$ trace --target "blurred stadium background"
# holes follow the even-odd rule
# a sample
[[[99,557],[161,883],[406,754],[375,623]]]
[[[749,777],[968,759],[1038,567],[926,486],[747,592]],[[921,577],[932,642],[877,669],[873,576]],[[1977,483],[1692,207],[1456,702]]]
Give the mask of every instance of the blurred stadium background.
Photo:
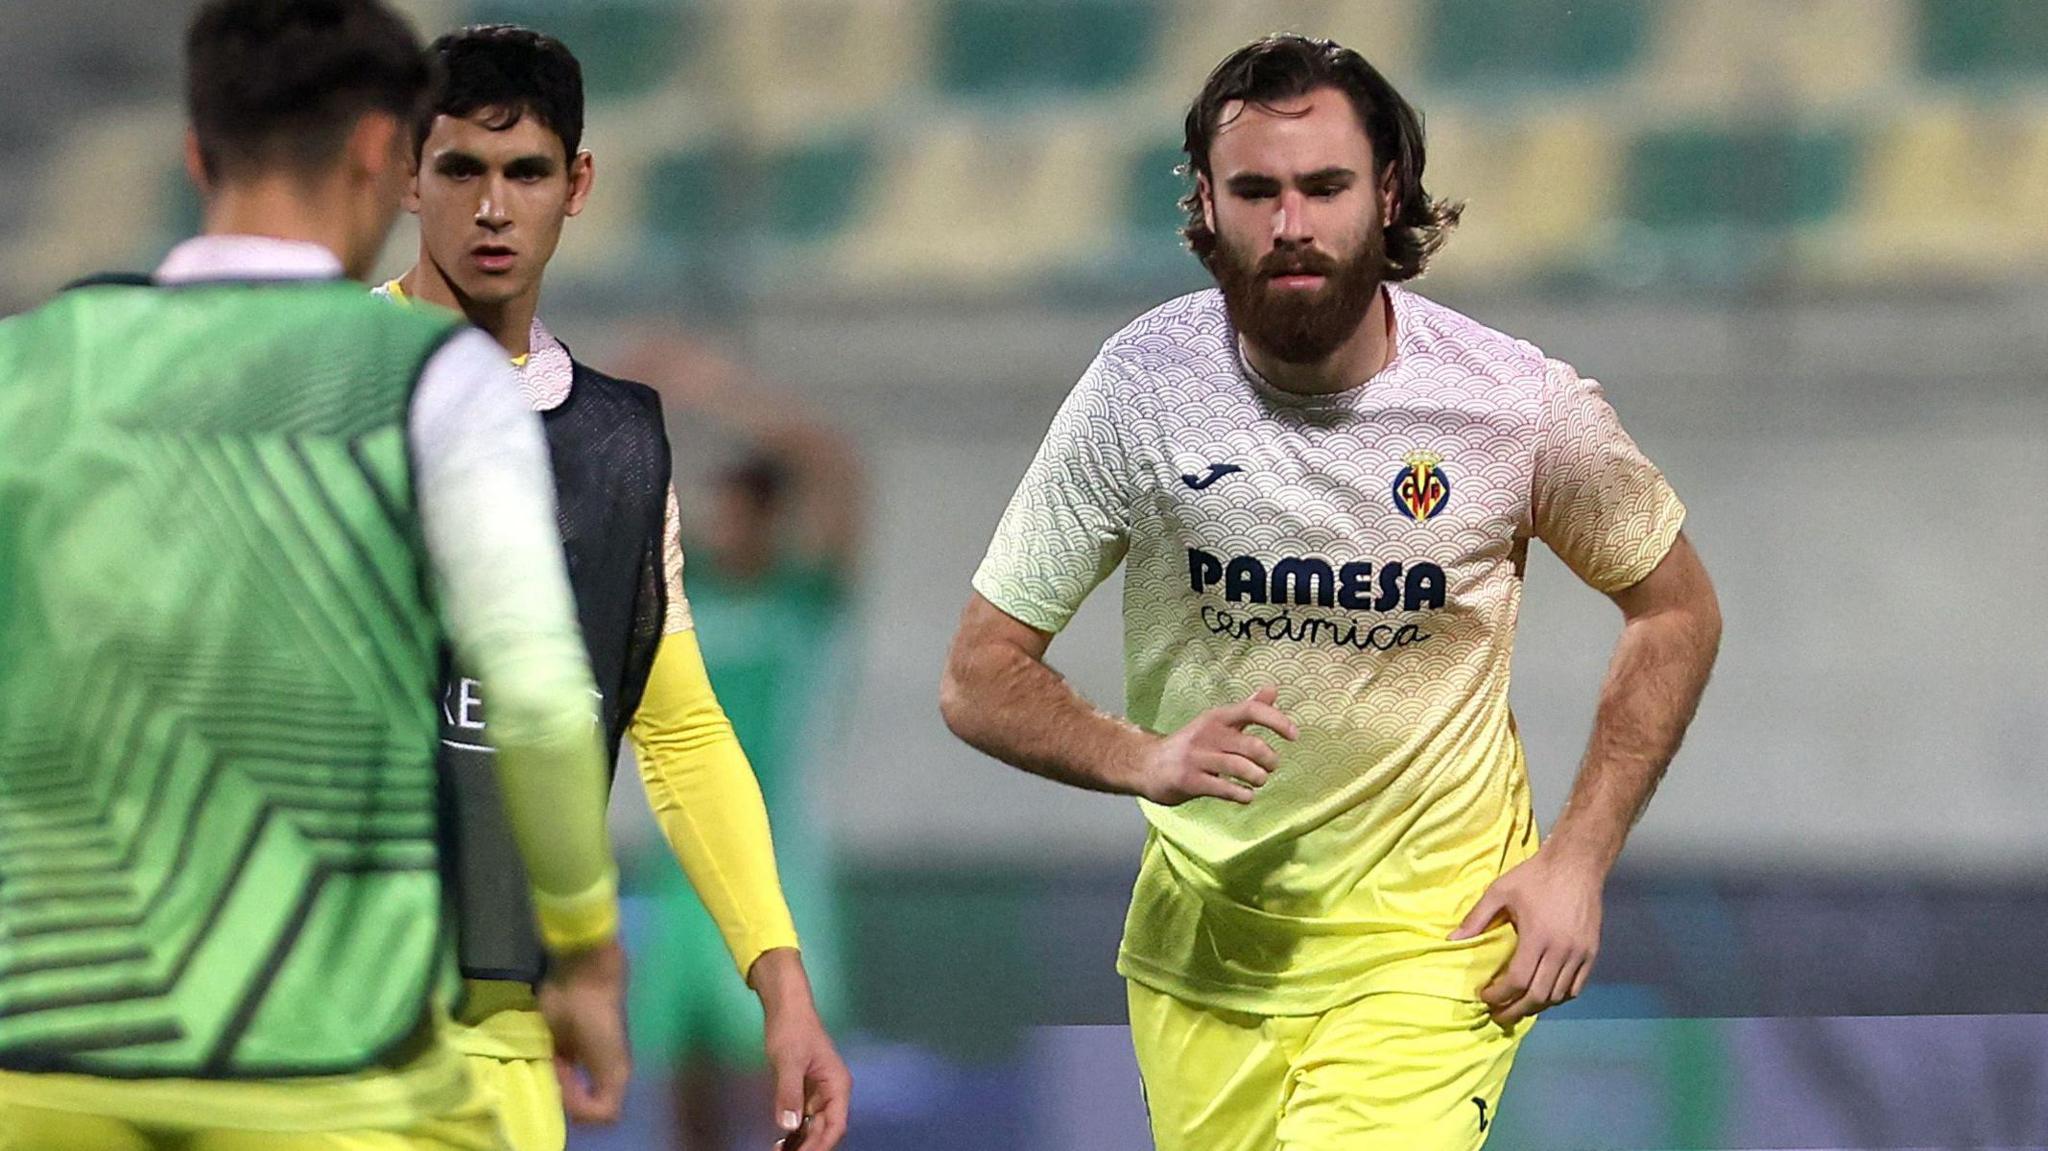
[[[1060,397],[1104,337],[1154,302],[1207,281],[1175,237],[1179,117],[1211,64],[1252,35],[1287,27],[1359,47],[1425,112],[1431,191],[1469,200],[1466,223],[1420,288],[1595,374],[1693,509],[1689,528],[1721,586],[1729,632],[1715,687],[1612,887],[1600,983],[1535,1031],[1501,1111],[1496,1147],[1950,1147],[2048,1145],[2048,955],[2048,513],[2048,2],[2026,0],[416,0],[403,4],[428,35],[466,21],[516,20],[562,36],[585,62],[599,191],[555,262],[543,314],[597,365],[651,321],[682,324],[836,424],[862,452],[871,485],[853,644],[834,703],[845,714],[810,776],[813,818],[777,832],[830,844],[840,860],[858,1151],[971,1146],[992,1151],[1083,1151],[1145,1146],[1111,960],[1143,824],[1127,802],[1064,791],[984,761],[949,738],[935,713],[940,658],[987,534]],[[189,4],[11,0],[0,11],[0,308],[19,309],[86,271],[148,265],[198,219],[179,165],[178,47]],[[1531,565],[1515,698],[1546,823],[1568,787],[1617,620],[1545,553]],[[1115,593],[1107,588],[1053,649],[1054,662],[1106,706],[1119,700]],[[671,421],[685,490],[726,450],[678,409]],[[659,1116],[579,1146],[656,1146]],[[414,241],[402,225],[384,270],[404,268]]]

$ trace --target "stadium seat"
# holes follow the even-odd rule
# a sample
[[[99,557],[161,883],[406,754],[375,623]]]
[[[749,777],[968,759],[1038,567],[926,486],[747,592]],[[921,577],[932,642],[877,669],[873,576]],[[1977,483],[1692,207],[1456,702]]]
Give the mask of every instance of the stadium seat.
[[[1431,80],[1463,86],[1512,86],[1612,80],[1626,71],[1640,56],[1650,21],[1644,0],[1551,0],[1535,3],[1524,0],[1434,0],[1425,23],[1424,56]]]
[[[1636,139],[1628,151],[1626,202],[1630,218],[1657,228],[1673,229],[1717,225],[1775,228],[1814,223],[1839,210],[1846,201],[1860,158],[1858,139],[1841,129],[1804,130],[1773,123],[1767,126],[1732,128],[1686,127],[1651,131]]]
[[[1919,0],[1921,28],[1920,56],[1923,67],[1929,75],[1945,80],[1998,80],[2019,77],[2038,79],[2048,73],[2048,5],[2038,0]]]
[[[1151,56],[1160,19],[1159,5],[1151,0],[1059,0],[1055,3],[1028,3],[1021,0],[946,0],[938,15],[937,81],[944,92],[979,97],[1105,92],[1133,79]]]
[[[1890,120],[1873,137],[1866,179],[1862,183],[1834,264],[1842,275],[1871,278],[1995,276],[2048,265],[2048,114],[1954,104],[1925,106]]]
[[[666,243],[694,246],[727,224],[724,214],[726,207],[720,159],[710,148],[700,148],[659,159],[647,167],[645,207],[648,229]]]
[[[1159,30],[1140,90],[1152,98],[1143,106],[1175,124],[1211,69],[1228,54],[1257,37],[1282,30],[1331,39],[1360,51],[1397,85],[1405,87],[1418,71],[1420,0],[1261,0],[1183,0],[1161,8]]]
[[[1780,110],[1788,100],[1798,109],[1826,107],[1867,97],[1871,90],[1896,84],[1911,68],[1913,13],[1908,0],[1804,0],[1794,5],[1775,0],[1715,0],[1711,3],[1659,4],[1644,55],[1625,84],[1645,92],[1654,111],[1688,114],[1762,106]]]
[[[937,286],[1028,287],[1042,277],[1084,267],[1115,255],[1120,231],[1115,209],[1124,190],[1123,168],[1103,158],[1117,155],[1119,123],[1088,117],[1042,117],[1020,124],[1005,116],[954,113],[932,118],[889,141],[878,156],[876,176],[855,219],[835,247],[834,262],[850,283],[867,287],[914,280],[924,291]]]
[[[777,150],[764,163],[767,199],[763,220],[772,238],[793,242],[809,242],[827,238],[843,227],[856,211],[859,198],[874,168],[874,149],[867,139],[847,137]]]
[[[699,45],[712,31],[713,17],[700,3],[680,3],[675,0],[478,0],[469,17],[474,22],[510,22],[528,25],[558,37],[576,53],[582,65],[587,91],[592,99],[622,98],[643,94],[661,86],[672,74],[692,63]]]
[[[1465,217],[1430,273],[1434,280],[1499,284],[1550,271],[1576,271],[1598,258],[1603,224],[1613,214],[1623,156],[1611,128],[1596,118],[1558,108],[1513,120],[1451,109],[1433,120],[1425,187],[1433,196],[1466,201]]]
[[[750,0],[725,7],[720,42],[729,55],[719,72],[721,105],[743,111],[750,132],[779,142],[888,118],[903,104],[919,99],[931,73],[931,11],[923,0]]]
[[[754,158],[704,146],[679,152],[648,166],[645,204],[650,228],[666,242],[694,246],[737,227],[764,239],[796,244],[827,238],[852,216],[861,189],[873,166],[873,149],[866,139],[845,137],[798,146],[776,148]]]

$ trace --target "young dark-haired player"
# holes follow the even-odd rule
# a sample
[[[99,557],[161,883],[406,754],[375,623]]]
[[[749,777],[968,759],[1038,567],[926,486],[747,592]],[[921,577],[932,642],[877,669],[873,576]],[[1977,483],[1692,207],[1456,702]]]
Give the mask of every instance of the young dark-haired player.
[[[570,1095],[584,1115],[615,1113],[627,1073],[600,746],[589,728],[590,667],[578,641],[540,430],[490,340],[442,313],[406,313],[368,299],[359,286],[394,219],[407,175],[412,120],[430,75],[410,28],[378,0],[215,0],[200,9],[188,32],[189,167],[207,194],[204,235],[178,245],[149,280],[102,279],[0,328],[0,746],[0,1146],[48,1151],[383,1151],[500,1148],[496,1119],[443,1030],[456,971],[439,870],[434,703],[443,630],[493,699],[498,779],[552,963],[543,996],[560,1049],[592,1072]]]
[[[778,1125],[788,1131],[805,1124],[804,1147],[830,1151],[843,1133],[850,1080],[817,1015],[778,881],[761,792],[706,677],[682,583],[682,562],[666,437],[656,393],[578,363],[535,317],[544,273],[568,218],[582,212],[594,178],[594,158],[582,148],[583,94],[580,65],[560,41],[528,29],[501,25],[464,28],[434,41],[442,79],[418,127],[416,175],[406,205],[419,216],[421,244],[416,266],[380,291],[457,309],[492,336],[516,365],[524,397],[542,416],[552,457],[571,581],[598,685],[598,708],[612,753],[630,731],[646,788],[668,841],[722,930],[732,961],[762,1001]],[[462,678],[449,686],[443,740],[460,825],[464,971],[471,981],[457,1041],[495,1094],[517,1151],[555,1151],[565,1142],[548,1038],[529,989],[541,976],[541,952],[524,928],[518,862],[497,822],[488,749],[478,737],[496,704]]]
[[[1328,42],[1281,35],[1252,43],[1218,65],[1186,117],[1188,239],[1218,286],[1162,305],[1109,340],[1060,410],[994,536],[950,655],[941,705],[961,738],[1019,767],[1079,786],[1140,796],[1151,828],[1121,950],[1134,1038],[1160,1151],[1344,1151],[1473,1148],[1483,1142],[1528,1016],[1579,993],[1597,950],[1603,881],[1692,717],[1718,646],[1719,610],[1671,489],[1623,431],[1597,385],[1537,350],[1402,288],[1444,241],[1458,213],[1422,189],[1423,143],[1418,116],[1359,54]],[[1509,662],[1527,547],[1540,538],[1625,617],[1587,752],[1564,812],[1540,849],[1508,696]],[[1096,712],[1041,661],[1052,637],[1118,562],[1123,563],[1128,721]]]

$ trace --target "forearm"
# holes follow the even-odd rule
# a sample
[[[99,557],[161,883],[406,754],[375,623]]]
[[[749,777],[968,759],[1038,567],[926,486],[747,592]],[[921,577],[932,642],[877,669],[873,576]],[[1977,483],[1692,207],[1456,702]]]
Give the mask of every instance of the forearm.
[[[431,362],[415,401],[412,432],[417,500],[425,545],[441,592],[442,612],[461,666],[478,680],[489,707],[488,736],[497,749],[496,766],[506,811],[532,885],[544,941],[555,951],[571,951],[605,941],[616,931],[615,881],[605,829],[606,771],[593,713],[595,692],[575,616],[555,523],[552,483],[539,421],[521,404],[498,349],[479,333],[467,333]]]
[[[1710,600],[1704,604],[1641,615],[1626,624],[1604,680],[1588,749],[1563,811],[1550,836],[1551,852],[1581,855],[1605,873],[1618,857],[1630,828],[1642,814],[1680,744],[1704,690],[1718,646],[1720,623]]]
[[[763,954],[797,947],[797,934],[780,888],[767,813],[758,782],[708,682],[694,633],[685,631],[663,637],[648,688],[632,727],[641,775],[656,819],[684,871],[718,927],[740,975],[747,977]]]
[[[941,690],[941,712],[953,733],[978,750],[1028,772],[1075,787],[1119,794],[1139,794],[1141,756],[1157,738],[1127,721],[1096,709],[1047,664],[1012,644],[990,643],[955,647]]]

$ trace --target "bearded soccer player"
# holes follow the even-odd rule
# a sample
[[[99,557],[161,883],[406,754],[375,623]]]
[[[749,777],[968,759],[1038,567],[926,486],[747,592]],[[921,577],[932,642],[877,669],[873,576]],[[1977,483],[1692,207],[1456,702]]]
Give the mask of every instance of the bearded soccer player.
[[[1598,386],[1539,350],[1406,290],[1455,224],[1457,209],[1425,194],[1419,117],[1360,54],[1328,42],[1284,35],[1254,42],[1217,66],[1186,116],[1188,240],[1219,286],[1161,305],[1109,340],[1062,407],[993,538],[950,654],[941,702],[950,727],[972,745],[1022,768],[1080,787],[1136,795],[1151,826],[1118,961],[1160,1151],[1339,1151],[1474,1148],[1483,1142],[1529,1016],[1578,994],[1593,967],[1606,876],[1691,718],[1718,646],[1719,610],[1671,489],[1624,432]],[[1562,815],[1539,848],[1519,740],[1507,704],[1510,653],[1528,544],[1538,538],[1619,607],[1624,620],[1581,769]],[[1123,562],[1128,720],[1097,713],[1042,662],[1051,638],[1117,563]]]
[[[553,963],[545,999],[560,1044],[592,1073],[569,1081],[580,1114],[615,1115],[627,1072],[600,748],[587,719],[592,677],[577,634],[540,430],[492,342],[449,315],[403,312],[367,299],[360,285],[399,208],[417,104],[431,76],[410,28],[378,0],[214,0],[196,15],[188,36],[189,168],[206,193],[205,235],[176,246],[152,278],[103,278],[0,326],[0,710],[0,1146],[56,1151],[500,1148],[497,1120],[444,1031],[457,969],[439,870],[435,706],[443,629],[494,699],[498,778]]]
[[[535,316],[544,273],[568,218],[582,212],[594,181],[594,157],[582,148],[583,92],[579,63],[561,42],[528,29],[502,25],[464,28],[432,44],[442,77],[415,134],[416,173],[405,203],[419,217],[421,242],[416,266],[378,290],[393,299],[455,308],[490,335],[516,367],[524,400],[541,414],[552,458],[572,588],[598,686],[597,707],[613,757],[630,730],[646,789],[667,839],[719,927],[739,973],[760,997],[774,1082],[774,1121],[812,1150],[829,1151],[842,1137],[851,1081],[819,1019],[779,883],[761,791],[706,676],[686,598],[668,444],[656,393],[580,364]],[[498,813],[489,749],[479,737],[498,705],[467,678],[451,683],[444,708],[443,757],[455,788],[462,898],[462,964],[470,984],[456,1039],[480,1079],[493,1088],[516,1151],[558,1151],[566,1139],[547,1030],[533,1003],[544,954],[527,926],[520,867]]]

